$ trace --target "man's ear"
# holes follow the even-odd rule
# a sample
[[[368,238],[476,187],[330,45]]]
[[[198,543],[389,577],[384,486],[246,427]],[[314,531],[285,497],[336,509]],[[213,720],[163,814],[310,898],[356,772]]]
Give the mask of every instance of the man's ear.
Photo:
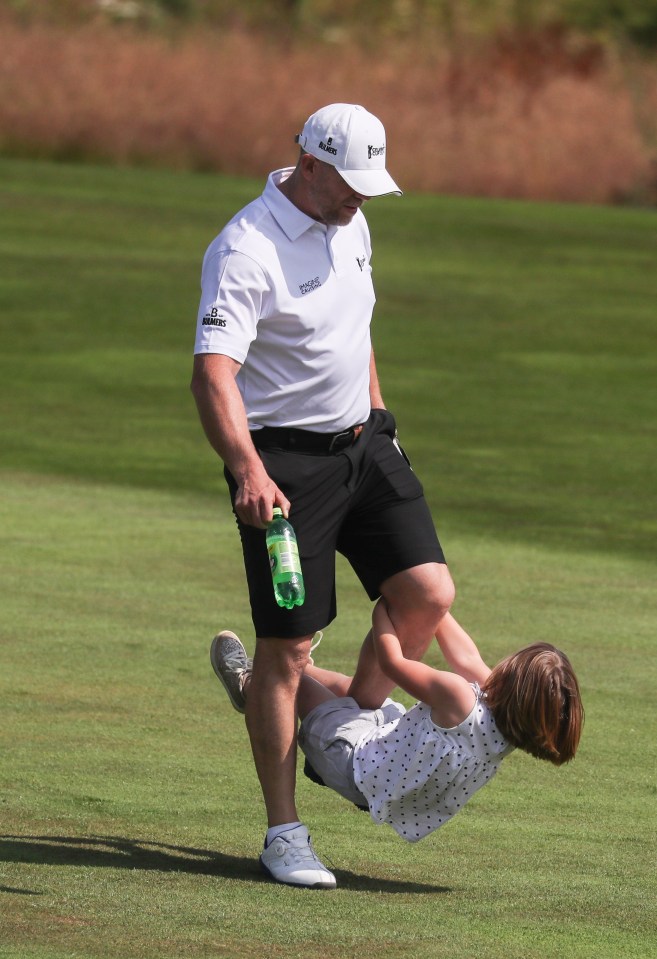
[[[310,154],[304,153],[300,156],[299,163],[300,171],[304,179],[308,180],[312,179],[315,173],[317,165],[320,161]]]

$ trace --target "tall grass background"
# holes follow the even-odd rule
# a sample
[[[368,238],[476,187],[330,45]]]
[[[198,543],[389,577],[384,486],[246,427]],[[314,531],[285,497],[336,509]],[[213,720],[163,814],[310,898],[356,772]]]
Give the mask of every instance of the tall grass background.
[[[590,33],[586,34],[558,25],[518,26],[480,32],[457,25],[385,29],[383,24],[319,31],[275,29],[262,13],[259,29],[234,17],[218,25],[178,20],[158,29],[138,24],[117,24],[100,15],[69,20],[42,3],[40,16],[23,18],[0,12],[0,152],[6,155],[207,170],[260,176],[295,159],[294,136],[309,113],[326,101],[361,102],[383,119],[388,131],[390,169],[405,190],[499,197],[576,201],[653,203],[657,197],[657,65],[653,57]]]

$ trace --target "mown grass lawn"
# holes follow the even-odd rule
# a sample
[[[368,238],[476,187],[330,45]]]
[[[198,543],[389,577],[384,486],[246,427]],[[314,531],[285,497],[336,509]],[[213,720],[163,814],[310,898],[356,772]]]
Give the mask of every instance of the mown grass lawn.
[[[334,867],[340,887],[332,894],[272,886],[257,871],[264,813],[242,723],[215,681],[206,655],[214,630],[231,625],[252,645],[237,539],[218,465],[201,433],[188,389],[200,258],[218,227],[261,186],[244,180],[0,160],[1,205],[0,510],[2,615],[0,653],[0,956],[15,959],[203,957],[385,957],[646,959],[654,954],[656,759],[653,718],[657,605],[654,583],[655,483],[655,218],[650,212],[406,196],[369,205],[378,301],[374,335],[384,393],[399,422],[401,438],[425,486],[457,584],[457,613],[492,662],[530,639],[549,639],[568,651],[580,675],[588,718],[575,763],[558,771],[516,754],[455,821],[413,847],[300,776],[298,797],[320,853]],[[321,647],[322,664],[349,669],[368,623],[369,607],[348,569],[339,563],[339,615]]]

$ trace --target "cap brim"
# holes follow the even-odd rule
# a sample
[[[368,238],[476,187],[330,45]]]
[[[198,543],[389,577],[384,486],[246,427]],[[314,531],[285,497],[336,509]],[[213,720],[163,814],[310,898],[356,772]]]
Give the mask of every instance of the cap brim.
[[[336,170],[349,186],[361,195],[368,197],[375,197],[391,194],[404,195],[399,187],[385,169],[373,170],[344,170],[336,166]]]

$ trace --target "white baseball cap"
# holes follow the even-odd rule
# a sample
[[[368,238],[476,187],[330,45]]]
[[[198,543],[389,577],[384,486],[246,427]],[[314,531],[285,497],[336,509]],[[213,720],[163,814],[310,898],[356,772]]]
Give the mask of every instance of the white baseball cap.
[[[386,154],[386,141],[385,130],[380,120],[360,105],[337,103],[323,107],[308,118],[301,133],[295,138],[304,152],[334,166],[346,183],[359,194],[369,198],[394,193],[402,196],[402,192],[385,168]]]

